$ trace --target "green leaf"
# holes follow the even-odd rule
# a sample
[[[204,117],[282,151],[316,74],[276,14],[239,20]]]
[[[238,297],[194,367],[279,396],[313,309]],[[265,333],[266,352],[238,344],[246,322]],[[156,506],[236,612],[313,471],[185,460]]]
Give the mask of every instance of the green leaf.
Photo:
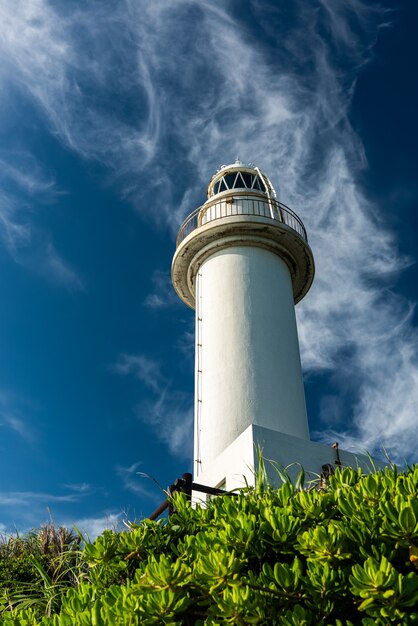
[[[408,534],[412,535],[416,530],[417,520],[413,511],[410,506],[405,506],[401,511],[399,515],[399,524],[403,531]]]

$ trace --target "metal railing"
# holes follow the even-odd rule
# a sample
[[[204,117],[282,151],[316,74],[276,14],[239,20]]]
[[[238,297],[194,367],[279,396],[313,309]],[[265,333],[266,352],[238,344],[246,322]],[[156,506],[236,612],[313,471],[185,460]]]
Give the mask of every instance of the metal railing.
[[[190,501],[192,492],[195,491],[207,494],[213,496],[219,495],[232,496],[238,495],[233,491],[226,491],[219,488],[215,488],[193,482],[192,474],[188,473],[183,473],[182,478],[177,478],[172,485],[168,488],[168,493],[169,497],[163,501],[147,519],[154,521],[168,509],[168,515],[171,516],[176,512],[173,507],[172,497],[174,493],[179,492],[184,493]]]
[[[177,239],[176,246],[178,247],[183,240],[192,232],[196,229],[210,222],[224,218],[236,216],[254,216],[270,219],[274,222],[279,222],[284,224],[291,228],[307,242],[307,236],[305,228],[300,218],[290,208],[274,199],[256,197],[252,198],[247,195],[243,197],[234,194],[234,196],[230,196],[205,204],[198,208],[189,215],[180,227]]]
[[[192,491],[203,493],[213,496],[237,496],[242,489],[227,491],[223,489],[200,484],[193,481],[193,477],[191,473],[183,473],[181,478],[177,478],[169,487],[167,491],[168,496],[155,510],[147,519],[153,521],[160,517],[168,508],[168,515],[170,516],[176,513],[173,504],[172,496],[177,492],[184,493],[190,502],[191,500]],[[333,462],[323,464],[318,485],[318,489],[324,489],[327,484],[327,480],[335,473],[335,469],[343,467],[340,456],[338,442],[334,442],[330,447],[335,450],[335,457]]]

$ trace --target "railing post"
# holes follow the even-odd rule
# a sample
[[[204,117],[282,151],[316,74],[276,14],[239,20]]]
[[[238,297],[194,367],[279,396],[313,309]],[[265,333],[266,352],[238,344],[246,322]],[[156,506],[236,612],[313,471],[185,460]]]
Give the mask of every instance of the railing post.
[[[169,497],[171,498],[174,492],[178,490],[178,488],[176,484],[174,483],[168,487]],[[168,515],[171,516],[175,511],[175,510],[172,502],[170,498],[168,506]]]
[[[331,447],[335,450],[336,457],[335,460],[335,465],[339,467],[342,465],[339,453],[339,446],[338,442],[334,442]]]
[[[193,482],[193,478],[191,473],[183,473],[181,479],[176,479],[173,484],[170,485],[168,489],[168,498],[157,507],[157,508],[147,519],[154,521],[168,508],[168,515],[170,516],[176,513],[176,511],[171,501],[172,495],[177,491],[185,493],[187,498],[191,501],[191,495],[193,490],[211,495],[215,495],[236,496],[237,494],[232,491],[226,491],[222,489],[210,487]]]
[[[185,493],[189,500],[191,498],[192,486],[192,474],[190,473],[183,473],[182,478],[184,482],[183,483],[182,492]]]
[[[169,507],[169,503],[167,499],[161,503],[157,508],[147,519],[154,521]]]

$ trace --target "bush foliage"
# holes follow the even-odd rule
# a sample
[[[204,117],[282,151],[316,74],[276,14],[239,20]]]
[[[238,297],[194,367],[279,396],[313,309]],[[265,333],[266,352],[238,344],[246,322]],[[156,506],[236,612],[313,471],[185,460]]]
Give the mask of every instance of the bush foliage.
[[[404,472],[391,468],[368,475],[350,468],[336,471],[325,489],[304,489],[300,480],[297,488],[287,481],[278,490],[265,485],[245,490],[237,496],[216,497],[205,507],[192,508],[183,493],[174,497],[176,514],[168,519],[155,522],[145,520],[126,532],[105,531],[94,543],[87,543],[76,564],[71,563],[72,574],[58,590],[53,604],[35,602],[41,591],[54,594],[54,578],[45,571],[30,592],[23,593],[26,603],[22,602],[22,581],[5,576],[4,557],[0,568],[2,593],[2,623],[6,626],[128,626],[160,624],[210,625],[225,624],[281,624],[286,626],[321,625],[356,625],[418,624],[418,465]]]

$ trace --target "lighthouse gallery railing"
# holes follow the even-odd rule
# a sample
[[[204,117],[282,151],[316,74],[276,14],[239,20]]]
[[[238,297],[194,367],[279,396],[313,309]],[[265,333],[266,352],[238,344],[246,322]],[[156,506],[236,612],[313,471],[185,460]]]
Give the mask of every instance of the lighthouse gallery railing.
[[[177,247],[192,232],[197,228],[215,220],[239,215],[246,216],[256,216],[270,219],[275,222],[283,223],[295,231],[307,242],[307,236],[306,231],[302,221],[292,210],[285,205],[275,200],[267,198],[262,200],[260,197],[250,198],[247,193],[243,198],[234,194],[234,197],[229,196],[215,201],[206,203],[198,208],[189,215],[180,227],[176,243]]]

